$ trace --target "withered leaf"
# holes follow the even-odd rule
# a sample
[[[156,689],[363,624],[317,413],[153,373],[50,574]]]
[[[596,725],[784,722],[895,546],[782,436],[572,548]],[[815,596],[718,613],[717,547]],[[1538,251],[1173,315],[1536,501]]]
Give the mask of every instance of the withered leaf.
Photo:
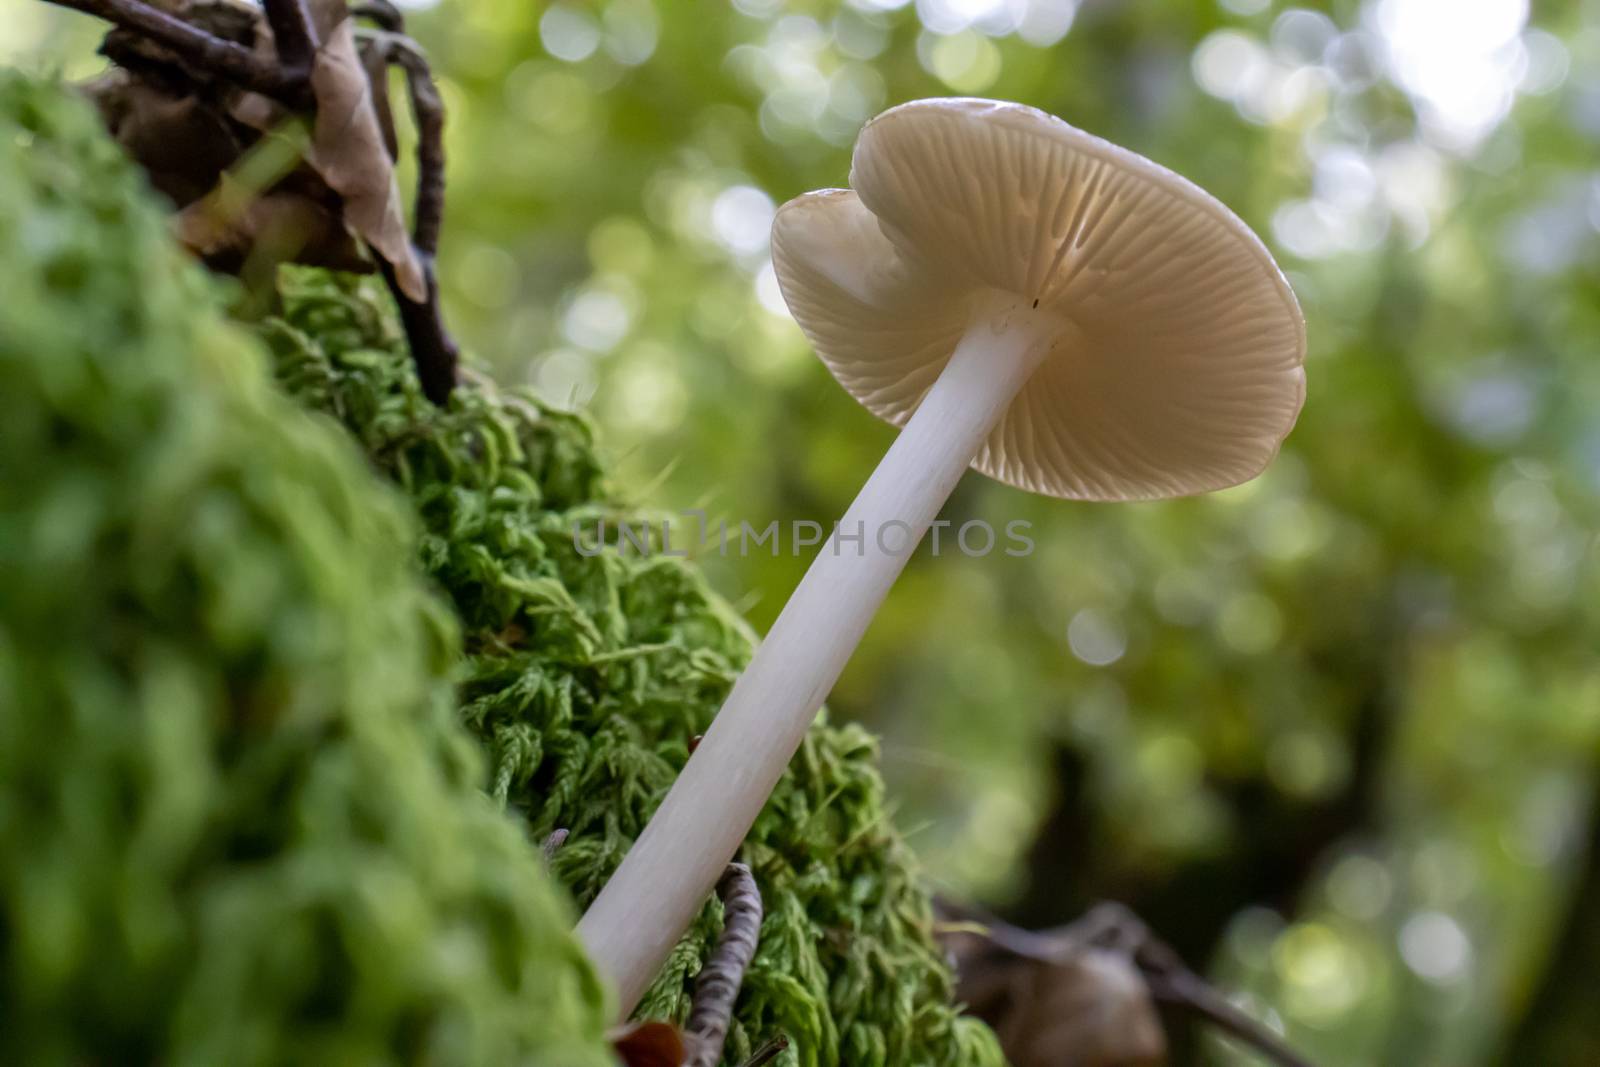
[[[959,979],[958,994],[972,1012],[990,1024],[1013,1067],[1161,1067],[1168,1061],[1165,1033],[1146,980],[1126,954],[1085,946],[1051,961],[1000,951],[980,937],[960,935],[946,940],[954,952]]]
[[[219,175],[237,159],[243,145],[220,112],[202,103],[194,94],[184,94],[140,79],[125,70],[114,68],[82,87],[99,109],[108,132],[145,171],[152,185],[180,208],[198,199],[214,185]]]
[[[308,161],[344,201],[345,221],[384,259],[392,265],[401,291],[416,304],[427,301],[427,284],[421,263],[410,240],[396,178],[368,76],[356,48],[352,21],[345,16],[328,32],[314,58],[310,80],[317,107]]]
[[[625,1067],[682,1067],[687,1058],[688,1052],[683,1034],[675,1025],[659,1021],[646,1021],[628,1024],[613,1031],[610,1036],[614,1048]]]

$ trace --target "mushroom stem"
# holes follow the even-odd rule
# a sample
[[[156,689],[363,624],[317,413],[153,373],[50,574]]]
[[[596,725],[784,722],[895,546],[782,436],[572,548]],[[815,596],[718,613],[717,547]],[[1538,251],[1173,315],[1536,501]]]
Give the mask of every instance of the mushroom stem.
[[[600,970],[616,986],[618,1010],[626,1018],[705,901],[753,823],[893,582],[998,420],[1063,331],[1063,320],[1011,294],[995,293],[980,303],[949,361],[804,576],[661,805],[578,926],[579,935]]]

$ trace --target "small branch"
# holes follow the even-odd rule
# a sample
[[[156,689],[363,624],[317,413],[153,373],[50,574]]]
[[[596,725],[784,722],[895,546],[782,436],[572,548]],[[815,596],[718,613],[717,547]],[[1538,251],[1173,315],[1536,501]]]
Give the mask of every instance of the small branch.
[[[786,1035],[780,1034],[770,1039],[757,1048],[749,1059],[741,1067],[764,1067],[789,1047],[789,1040]]]
[[[1240,1009],[1186,965],[1178,953],[1154,935],[1146,923],[1126,907],[1111,901],[1096,906],[1074,926],[1084,942],[1128,954],[1145,978],[1153,996],[1161,1002],[1189,1010],[1281,1067],[1312,1067],[1274,1031]]]
[[[1158,1001],[1191,1011],[1280,1067],[1312,1067],[1311,1063],[1290,1048],[1280,1035],[1233,1004],[1214,987],[1190,970],[1174,950],[1152,934],[1141,920],[1121,908],[1131,922],[1118,939],[1133,948],[1133,960],[1143,974],[1152,994]]]
[[[1015,955],[1046,963],[1063,963],[1087,946],[1118,953],[1134,962],[1155,1000],[1192,1012],[1281,1067],[1312,1067],[1311,1063],[1292,1050],[1278,1034],[1231,1003],[1226,997],[1188,968],[1176,951],[1156,937],[1145,923],[1128,908],[1113,902],[1101,903],[1067,926],[1036,932],[1018,928],[975,909],[940,901],[937,906],[945,916],[981,927],[983,937],[994,946]]]
[[[431,257],[423,257],[423,266],[428,288],[428,301],[420,304],[411,301],[400,287],[392,264],[379,255],[377,261],[384,280],[395,300],[424,395],[436,405],[445,406],[457,381],[459,350],[446,331],[440,314],[438,286]]]
[[[385,265],[383,274],[396,298],[416,369],[425,394],[435,404],[445,406],[457,380],[459,350],[444,327],[434,268],[445,205],[445,157],[443,145],[444,107],[425,56],[410,38],[382,31],[373,40],[385,64],[398,64],[406,74],[409,98],[418,131],[418,181],[414,209],[412,241],[422,260],[428,283],[428,302],[424,305],[412,304],[394,282],[392,270]]]
[[[383,29],[396,34],[405,33],[405,21],[403,13],[390,0],[367,0],[367,2],[352,4],[349,9],[351,16],[369,20]]]
[[[412,240],[420,255],[427,284],[427,299],[420,304],[409,299],[398,285],[396,272],[383,256],[376,256],[383,277],[395,300],[424,395],[435,404],[446,405],[455,385],[460,352],[443,324],[433,260],[437,251],[445,203],[443,132],[444,108],[425,57],[409,38],[382,32],[380,42],[385,62],[396,62],[406,73],[411,102],[419,133],[418,154],[419,172]],[[308,78],[319,43],[317,27],[305,0],[264,0],[264,12],[272,31],[280,63],[269,62],[244,45],[215,36],[141,0],[49,0],[54,3],[99,17],[162,45],[202,69],[278,100],[298,111],[312,111],[316,106]],[[370,0],[358,10],[384,25],[404,25],[397,9],[383,0]]]
[[[410,101],[418,132],[418,181],[414,208],[413,241],[418,250],[428,257],[436,255],[445,206],[445,156],[443,142],[445,109],[425,55],[409,38],[393,33],[380,33],[375,38],[375,44],[386,62],[400,66],[406,75]]]
[[[272,31],[275,48],[284,72],[299,79],[309,78],[314,55],[320,43],[317,38],[317,31],[304,0],[262,0],[265,16]]]
[[[747,968],[756,951],[763,914],[763,902],[749,867],[741,863],[730,863],[716,886],[724,906],[724,927],[715,949],[696,978],[692,1008],[685,1029],[694,1041],[694,1049],[685,1067],[712,1067],[720,1061],[734,1005]]]
[[[140,0],[48,0],[53,3],[97,17],[123,28],[140,33],[171,50],[182,58],[250,89],[298,107],[304,106],[309,98],[309,85],[304,75],[278,66],[241,44],[215,36]]]
[[[1280,1067],[1314,1067],[1311,1063],[1289,1047],[1278,1034],[1234,1005],[1203,980],[1185,968],[1181,973],[1169,976],[1145,974],[1152,993],[1158,1001],[1189,1010]]]

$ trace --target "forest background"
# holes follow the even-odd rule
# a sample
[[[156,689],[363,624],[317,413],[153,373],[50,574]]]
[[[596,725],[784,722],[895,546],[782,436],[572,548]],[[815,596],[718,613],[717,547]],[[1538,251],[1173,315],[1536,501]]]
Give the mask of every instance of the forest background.
[[[774,205],[808,189],[845,184],[855,130],[885,105],[928,95],[982,95],[1031,103],[1176,169],[1218,195],[1260,232],[1288,271],[1310,322],[1309,402],[1281,457],[1261,480],[1202,499],[1108,507],[1034,498],[969,475],[944,513],[953,524],[1031,522],[1030,555],[921,549],[832,696],[833,713],[879,731],[897,815],[938,888],[1033,927],[1065,922],[1099,898],[1126,902],[1216,980],[1247,991],[1320,1064],[1600,1063],[1600,1033],[1583,992],[1600,982],[1600,681],[1596,519],[1600,506],[1600,2],[1377,0],[1289,6],[1262,0],[870,0],[444,1],[403,5],[438,74],[449,115],[450,202],[439,268],[451,325],[491,372],[593,415],[628,491],[692,541],[702,508],[713,527],[834,520],[893,436],[835,386],[786,314],[770,266],[766,237]],[[83,76],[98,70],[96,22],[38,3],[6,0],[0,61]],[[715,583],[764,630],[801,574],[808,554],[712,537],[697,554]]]

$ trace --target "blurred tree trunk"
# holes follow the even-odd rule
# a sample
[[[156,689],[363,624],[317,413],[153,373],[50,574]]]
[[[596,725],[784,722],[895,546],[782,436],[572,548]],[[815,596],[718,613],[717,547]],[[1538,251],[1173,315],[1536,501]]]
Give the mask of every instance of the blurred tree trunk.
[[[1592,812],[1587,850],[1567,913],[1555,936],[1553,953],[1508,1043],[1503,1062],[1514,1064],[1535,1064],[1563,1067],[1570,1065],[1600,1064],[1600,1021],[1596,1015],[1595,991],[1600,987],[1600,804]]]

